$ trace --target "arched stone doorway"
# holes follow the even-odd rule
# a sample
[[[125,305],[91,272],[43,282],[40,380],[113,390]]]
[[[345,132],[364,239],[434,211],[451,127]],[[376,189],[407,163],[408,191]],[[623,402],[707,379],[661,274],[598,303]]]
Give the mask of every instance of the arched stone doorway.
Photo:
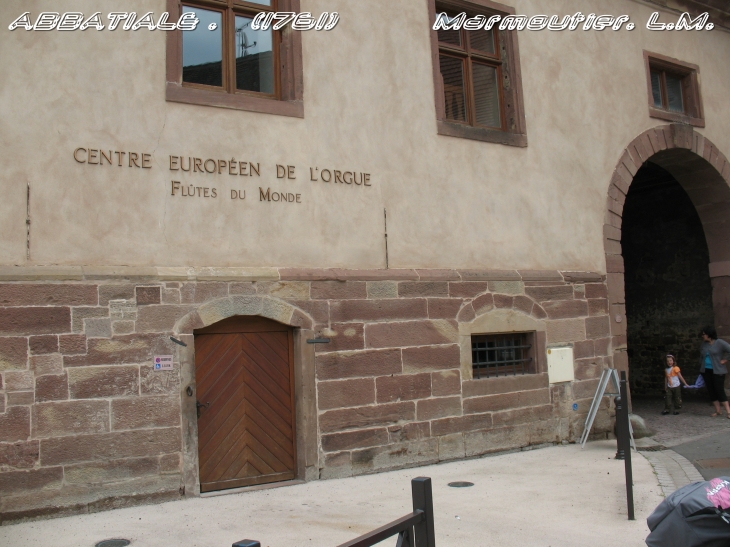
[[[282,300],[270,296],[238,295],[209,301],[189,313],[178,321],[172,331],[182,344],[177,346],[175,360],[181,364],[181,398],[183,433],[183,472],[185,495],[196,496],[201,492],[198,419],[196,404],[199,395],[196,379],[196,333],[213,333],[212,325],[225,325],[233,318],[259,318],[268,325],[275,322],[289,328],[283,330],[291,331],[291,348],[293,360],[293,374],[294,396],[293,401],[295,441],[294,479],[310,479],[318,470],[315,372],[314,367],[314,346],[306,342],[314,336],[312,318],[303,311]],[[221,485],[213,485],[212,489],[218,489]]]
[[[293,338],[293,328],[275,321],[256,316],[234,316],[195,331],[195,385],[197,413],[200,492],[221,490],[296,479],[296,425]]]
[[[641,134],[625,149],[614,171],[608,193],[604,232],[614,364],[618,370],[629,369],[625,282],[625,266],[621,243],[624,211],[629,190],[636,180],[643,178],[640,169],[661,170],[680,185],[696,211],[706,241],[709,261],[708,268],[712,289],[712,310],[719,336],[730,337],[730,240],[728,236],[730,225],[730,164],[724,154],[712,143],[694,130],[691,126],[672,124],[657,127]]]

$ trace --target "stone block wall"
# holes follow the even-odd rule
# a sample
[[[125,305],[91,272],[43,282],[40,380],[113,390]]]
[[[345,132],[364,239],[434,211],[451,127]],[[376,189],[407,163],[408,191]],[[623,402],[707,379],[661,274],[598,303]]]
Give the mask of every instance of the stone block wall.
[[[0,283],[0,445],[0,518],[5,522],[38,515],[94,511],[128,504],[178,498],[181,493],[181,450],[179,376],[177,372],[153,372],[150,354],[171,352],[162,334],[136,334],[135,323],[144,300],[135,301],[135,285],[100,285],[88,283],[37,283]]]
[[[83,512],[179,497],[185,494],[184,468],[197,465],[186,461],[181,403],[186,387],[178,358],[173,371],[153,371],[152,356],[177,353],[170,336],[189,331],[234,312],[238,301],[256,302],[266,314],[331,339],[331,343],[309,346],[314,353],[317,406],[316,467],[320,478],[339,477],[436,462],[540,444],[575,440],[580,435],[602,368],[613,365],[606,282],[599,274],[567,272],[493,272],[414,270],[358,271],[334,270],[172,270],[158,269],[107,272],[104,276],[66,269],[59,277],[31,272],[0,283],[0,517],[4,523],[41,515]],[[491,313],[512,314],[545,325],[538,336],[543,346],[571,344],[575,350],[575,382],[550,386],[543,361],[535,375],[472,380],[460,340],[477,319]],[[594,430],[599,435],[611,430],[607,399]]]

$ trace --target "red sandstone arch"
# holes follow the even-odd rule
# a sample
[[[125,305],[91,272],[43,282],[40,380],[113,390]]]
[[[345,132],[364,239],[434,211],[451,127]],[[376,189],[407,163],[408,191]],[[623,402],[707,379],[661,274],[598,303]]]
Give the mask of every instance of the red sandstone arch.
[[[687,193],[695,207],[702,223],[709,251],[710,261],[709,267],[713,290],[713,303],[718,334],[725,337],[730,336],[730,163],[725,155],[708,139],[688,125],[670,124],[649,129],[634,139],[624,150],[613,173],[608,191],[606,216],[604,226],[604,244],[610,309],[614,367],[628,371],[626,317],[624,287],[624,267],[621,245],[622,214],[627,192],[638,169],[649,160],[665,169],[676,179]]]

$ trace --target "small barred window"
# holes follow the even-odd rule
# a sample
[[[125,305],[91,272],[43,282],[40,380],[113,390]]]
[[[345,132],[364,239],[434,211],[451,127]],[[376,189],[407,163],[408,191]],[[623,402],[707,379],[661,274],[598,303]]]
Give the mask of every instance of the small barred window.
[[[504,334],[480,335],[472,335],[471,339],[472,345],[472,355],[473,375],[474,379],[522,375],[535,373],[533,354],[533,333],[506,333]]]

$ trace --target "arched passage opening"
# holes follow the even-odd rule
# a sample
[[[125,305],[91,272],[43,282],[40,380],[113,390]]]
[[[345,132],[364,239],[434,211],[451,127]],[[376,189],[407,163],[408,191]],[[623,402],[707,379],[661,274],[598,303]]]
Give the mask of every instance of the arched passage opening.
[[[691,200],[680,184],[664,169],[648,160],[637,172],[627,194],[623,213],[622,236],[622,255],[624,259],[627,327],[627,345],[632,393],[636,395],[663,395],[660,365],[668,353],[674,355],[687,374],[688,381],[693,381],[688,371],[695,369],[698,331],[704,326],[714,324],[711,281],[709,275],[709,254],[701,221]]]
[[[691,340],[698,329],[691,326],[702,321],[714,322],[720,337],[730,338],[730,163],[719,149],[690,126],[671,124],[648,130],[634,139],[624,151],[615,169],[608,193],[604,239],[611,320],[612,344],[615,368],[629,372],[633,392],[651,391],[651,380],[642,372],[643,366],[655,366],[657,388],[661,387],[661,354],[666,351],[682,351],[690,380],[696,371],[698,339]],[[666,213],[676,219],[658,218]],[[683,307],[683,302],[691,302],[691,307]],[[662,325],[656,319],[660,317],[665,321]]]

